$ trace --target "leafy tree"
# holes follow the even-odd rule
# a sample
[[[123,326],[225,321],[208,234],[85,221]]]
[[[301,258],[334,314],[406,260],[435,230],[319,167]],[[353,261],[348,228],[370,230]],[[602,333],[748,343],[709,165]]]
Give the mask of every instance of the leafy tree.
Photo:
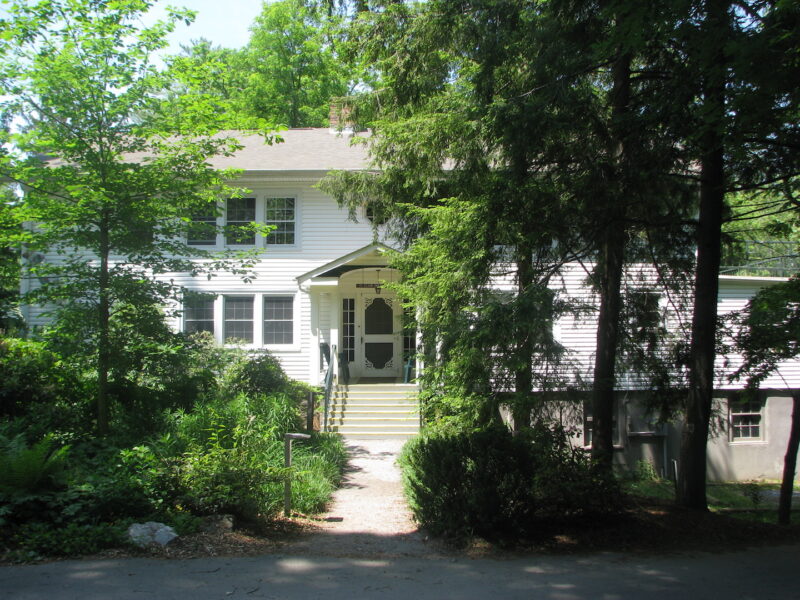
[[[206,273],[223,266],[240,273],[247,267],[227,255],[214,256],[184,243],[192,213],[207,210],[219,198],[239,193],[225,184],[232,174],[209,168],[209,158],[238,148],[235,140],[214,134],[219,123],[203,95],[186,94],[166,100],[160,92],[172,81],[150,63],[151,54],[165,46],[165,37],[179,21],[191,22],[191,12],[170,10],[167,20],[146,28],[138,25],[141,14],[154,4],[149,0],[102,2],[93,0],[56,0],[34,4],[11,2],[8,17],[0,22],[2,107],[5,114],[26,123],[19,131],[4,134],[3,142],[15,150],[2,158],[2,175],[26,186],[25,202],[15,209],[17,218],[30,224],[12,241],[25,244],[27,256],[46,252],[48,260],[27,262],[27,270],[37,282],[25,300],[47,305],[64,326],[72,326],[72,337],[84,343],[95,360],[97,376],[97,427],[101,434],[109,433],[109,377],[113,370],[112,322],[118,307],[160,305],[181,292],[166,278],[156,278],[168,272]]]
[[[353,75],[337,57],[328,32],[329,25],[317,12],[306,7],[302,0],[283,0],[265,5],[252,27],[252,35],[246,50],[249,79],[242,98],[255,114],[271,119],[275,122],[290,127],[318,127],[327,125],[331,100],[349,93]]]
[[[790,83],[798,77],[797,51],[799,39],[796,32],[797,6],[779,1],[730,2],[726,0],[706,0],[687,3],[683,18],[676,29],[676,45],[685,59],[683,75],[675,79],[675,89],[693,89],[697,98],[687,119],[696,133],[686,136],[687,147],[699,164],[700,203],[696,239],[697,252],[686,421],[681,447],[678,501],[685,506],[706,509],[706,450],[713,394],[718,284],[721,249],[721,233],[726,211],[726,193],[744,190],[771,190],[783,196],[787,205],[795,204],[798,168],[797,87]]]
[[[561,199],[547,169],[553,163],[536,150],[560,123],[553,111],[543,117],[529,109],[546,101],[526,93],[531,83],[529,73],[516,67],[520,56],[540,41],[529,15],[512,2],[485,8],[485,12],[462,12],[449,3],[431,3],[416,8],[393,2],[385,11],[363,14],[354,22],[349,53],[360,57],[380,74],[380,85],[355,105],[354,116],[368,121],[373,129],[369,147],[379,173],[342,173],[329,177],[325,187],[353,209],[367,203],[375,214],[397,218],[398,234],[412,244],[396,263],[404,273],[400,294],[419,309],[419,324],[430,350],[438,344],[438,353],[428,352],[425,375],[432,389],[443,389],[457,397],[476,398],[475,425],[496,418],[496,404],[501,401],[514,407],[516,426],[525,426],[542,393],[565,381],[558,369],[564,350],[552,340],[552,321],[572,307],[547,286],[576,245],[563,227]],[[514,291],[497,293],[500,279]],[[573,92],[588,97],[586,87]]]
[[[660,243],[659,250],[686,248],[686,244],[675,244],[681,226],[666,228],[685,205],[686,194],[673,176],[677,143],[664,133],[663,115],[648,109],[647,102],[660,93],[659,79],[643,67],[647,36],[625,41],[625,32],[654,20],[650,10],[623,10],[623,3],[599,3],[581,7],[572,3],[474,2],[459,4],[432,1],[417,10],[394,4],[375,14],[360,14],[353,24],[354,54],[361,54],[381,75],[380,85],[355,106],[355,116],[372,121],[370,148],[380,174],[340,174],[328,180],[328,188],[352,206],[366,201],[375,210],[398,215],[405,225],[400,233],[410,239],[421,236],[397,262],[405,272],[401,292],[422,308],[422,327],[441,339],[449,382],[461,380],[461,390],[513,390],[519,423],[535,401],[532,389],[562,389],[570,384],[563,351],[548,334],[554,318],[578,307],[549,290],[566,261],[584,260],[600,299],[597,360],[595,367],[595,457],[610,469],[612,446],[612,410],[618,365],[623,268],[627,262],[656,260],[657,251],[642,252],[642,242],[657,231],[662,240],[669,230],[673,244]],[[516,293],[504,298],[494,293],[500,275],[515,283]]]
[[[8,333],[23,325],[17,307],[20,283],[19,276],[19,249],[10,245],[0,245],[0,335]],[[12,208],[17,199],[9,186],[4,186],[0,191],[0,240],[13,237],[20,227]]]
[[[744,329],[737,339],[737,347],[743,353],[744,361],[733,378],[747,377],[748,387],[756,391],[762,382],[771,374],[780,372],[780,362],[798,357],[800,353],[800,278],[795,277],[786,282],[762,289],[747,305],[742,320]],[[800,391],[794,389],[792,393],[793,409],[790,432],[784,464],[783,478],[780,493],[778,520],[780,524],[789,524],[798,449],[800,442]]]
[[[306,6],[302,0],[282,0],[264,4],[262,12],[251,27],[251,37],[247,46],[240,50],[213,47],[207,40],[198,40],[183,49],[183,54],[170,59],[171,68],[185,87],[205,94],[216,103],[218,113],[227,119],[228,126],[234,128],[273,124],[294,128],[327,126],[332,99],[348,95],[355,80],[354,69],[348,68],[336,55],[333,42],[332,29],[336,19]]]

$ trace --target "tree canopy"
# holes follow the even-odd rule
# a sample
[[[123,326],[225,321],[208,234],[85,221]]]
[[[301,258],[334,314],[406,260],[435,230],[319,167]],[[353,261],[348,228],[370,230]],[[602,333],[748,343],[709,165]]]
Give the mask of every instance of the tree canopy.
[[[203,95],[187,93],[165,99],[162,91],[173,80],[151,63],[152,53],[166,46],[165,37],[179,21],[191,22],[191,12],[170,10],[167,20],[146,28],[138,25],[141,14],[153,4],[148,0],[106,3],[89,0],[57,0],[32,5],[16,1],[9,6],[9,17],[0,21],[0,80],[3,114],[17,126],[4,131],[3,142],[9,150],[0,163],[2,176],[25,187],[24,200],[12,208],[18,222],[28,223],[24,228],[5,231],[12,246],[25,246],[27,301],[47,306],[70,331],[68,338],[87,345],[96,362],[98,380],[97,413],[99,431],[107,433],[109,420],[108,380],[112,358],[111,328],[117,314],[152,319],[159,311],[123,311],[124,306],[162,305],[181,291],[161,274],[172,272],[206,273],[223,266],[240,273],[247,267],[225,255],[213,255],[185,243],[193,213],[207,211],[220,196],[234,196],[239,192],[226,183],[234,173],[217,171],[209,166],[211,156],[233,152],[238,146],[236,139],[215,135],[220,123]]]
[[[247,45],[239,50],[215,47],[207,40],[198,40],[184,48],[184,54],[170,58],[171,67],[185,87],[205,94],[216,102],[218,112],[226,118],[230,128],[251,127],[257,123],[277,125],[291,128],[327,126],[332,99],[348,95],[357,81],[357,68],[350,67],[339,58],[336,52],[334,29],[336,18],[309,7],[301,0],[282,0],[264,4],[262,11],[251,27],[251,36]]]

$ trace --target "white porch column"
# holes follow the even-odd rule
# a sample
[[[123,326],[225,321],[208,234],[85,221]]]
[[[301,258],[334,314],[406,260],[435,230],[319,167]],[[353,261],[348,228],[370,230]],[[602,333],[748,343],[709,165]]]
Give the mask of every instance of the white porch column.
[[[308,292],[310,305],[311,353],[309,364],[309,372],[308,381],[315,385],[320,383],[320,374],[321,366],[319,346],[321,341],[320,336],[320,317],[319,313],[320,305],[320,298],[321,294],[309,288]]]
[[[340,331],[341,327],[342,301],[341,293],[338,290],[330,294],[331,299],[330,314],[330,345],[333,352],[333,346],[336,346],[337,352],[340,351],[341,343]]]

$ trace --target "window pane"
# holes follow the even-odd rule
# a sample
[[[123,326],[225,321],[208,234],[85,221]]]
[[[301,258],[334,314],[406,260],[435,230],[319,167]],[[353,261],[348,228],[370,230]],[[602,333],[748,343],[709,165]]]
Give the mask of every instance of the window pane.
[[[184,305],[184,331],[189,334],[204,331],[214,334],[214,299],[194,296],[186,298]]]
[[[226,243],[237,245],[251,245],[255,244],[255,233],[248,229],[249,224],[255,221],[255,198],[233,198],[227,200],[226,223]]]
[[[342,302],[342,321],[343,327],[342,344],[342,348],[345,358],[348,362],[354,362],[355,358],[355,329],[354,325],[355,319],[355,299],[351,298],[345,298]]]
[[[247,343],[253,343],[253,297],[225,297],[224,318],[224,324],[225,338],[226,342],[233,341],[243,341]]]
[[[280,297],[275,297],[265,296],[263,300],[264,340],[264,344],[293,344],[293,310],[294,300],[292,296]]]
[[[760,399],[750,399],[746,400],[737,398],[732,398],[729,402],[731,433],[731,439],[736,440],[757,440],[761,439],[761,431],[762,411],[763,405]]]
[[[296,218],[294,198],[266,198],[265,219],[267,225],[276,227],[266,238],[267,245],[293,245],[295,242],[295,224]]]
[[[188,245],[216,245],[216,213],[214,205],[207,208],[192,215],[187,238]]]

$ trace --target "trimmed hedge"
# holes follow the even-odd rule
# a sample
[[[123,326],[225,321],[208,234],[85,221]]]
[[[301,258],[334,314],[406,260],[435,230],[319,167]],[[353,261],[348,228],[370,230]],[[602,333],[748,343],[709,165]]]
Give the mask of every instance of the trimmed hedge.
[[[413,514],[418,523],[436,535],[455,537],[477,535],[488,539],[533,536],[546,520],[610,514],[619,510],[621,494],[616,481],[600,476],[582,449],[572,447],[564,429],[540,426],[515,437],[505,428],[499,427],[476,431],[418,437],[405,446],[400,462],[403,469],[405,488]]]

